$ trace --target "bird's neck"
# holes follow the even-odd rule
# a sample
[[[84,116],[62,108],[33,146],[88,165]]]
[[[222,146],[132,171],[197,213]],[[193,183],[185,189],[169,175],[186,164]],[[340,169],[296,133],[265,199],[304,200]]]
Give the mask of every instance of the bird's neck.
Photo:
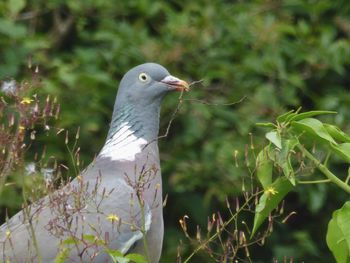
[[[148,144],[156,143],[159,129],[159,117],[160,107],[156,103],[153,105],[147,105],[147,108],[143,108],[139,105],[135,106],[128,105],[124,106],[116,107],[113,113],[110,129],[104,146],[99,155],[102,157],[108,157],[113,160],[130,161],[134,161],[136,157],[136,154],[141,153]]]

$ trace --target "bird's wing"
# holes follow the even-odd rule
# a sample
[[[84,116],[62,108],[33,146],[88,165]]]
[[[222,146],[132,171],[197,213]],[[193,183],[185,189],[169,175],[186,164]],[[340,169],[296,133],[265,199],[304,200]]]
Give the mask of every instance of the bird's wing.
[[[34,230],[38,249],[44,252],[41,255],[44,261],[50,261],[54,259],[59,251],[61,242],[71,237],[80,239],[86,235],[93,235],[105,241],[108,248],[118,250],[124,254],[139,240],[143,238],[145,233],[150,229],[152,218],[152,211],[148,205],[140,200],[135,190],[126,181],[119,177],[111,178],[107,176],[98,182],[88,181],[83,184],[77,180],[73,181],[69,186],[57,191],[30,207],[30,216],[26,216],[22,210],[0,228],[1,244],[5,249],[0,252],[1,259],[5,257],[1,253],[7,253],[6,259],[16,258],[15,262],[25,262],[29,247],[28,243],[33,242],[31,230]],[[79,243],[80,252],[84,251],[83,259],[101,251],[99,247]],[[77,251],[73,249],[69,258],[73,260],[79,260]],[[31,218],[33,228],[29,227],[28,218]],[[19,251],[10,244],[24,244],[16,245]],[[63,210],[66,216],[61,216]]]
[[[118,216],[118,222],[113,222],[120,227],[114,232],[118,232],[114,240],[112,237],[111,247],[118,250],[124,254],[139,240],[143,238],[144,234],[150,229],[152,218],[152,211],[148,204],[141,201],[134,188],[127,184],[126,181],[120,178],[110,178],[106,177],[105,183],[103,179],[100,186],[100,187],[103,192],[110,192],[112,193],[101,202],[101,210],[103,210],[106,216],[104,223],[104,231],[106,231],[112,224],[106,220],[111,220],[114,216]]]
[[[118,246],[115,248],[121,252],[121,253],[126,254],[130,249],[132,247],[136,244],[136,242],[144,238],[144,234],[142,233],[146,233],[150,228],[152,215],[151,210],[148,210],[145,215],[145,219],[144,230],[130,231],[122,234],[118,236],[117,240]]]

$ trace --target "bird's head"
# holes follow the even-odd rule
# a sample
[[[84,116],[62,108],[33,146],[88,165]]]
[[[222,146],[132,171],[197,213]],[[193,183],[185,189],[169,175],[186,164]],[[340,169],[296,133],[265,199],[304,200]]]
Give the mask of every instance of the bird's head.
[[[120,83],[118,93],[118,99],[117,104],[120,103],[136,104],[145,106],[156,102],[160,102],[163,97],[170,91],[186,91],[189,89],[189,85],[184,81],[171,75],[163,66],[155,63],[146,63],[135,67],[130,70],[125,74]]]

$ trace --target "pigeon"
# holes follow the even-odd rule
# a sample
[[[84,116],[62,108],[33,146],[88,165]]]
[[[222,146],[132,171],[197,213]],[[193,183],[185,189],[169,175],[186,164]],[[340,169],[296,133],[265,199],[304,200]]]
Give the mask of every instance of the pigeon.
[[[65,262],[113,262],[108,252],[113,253],[118,250],[117,255],[141,254],[149,262],[159,262],[162,246],[164,228],[163,217],[162,182],[157,138],[159,129],[160,106],[165,95],[171,91],[187,91],[189,87],[188,83],[171,75],[163,66],[155,63],[145,63],[132,68],[123,77],[120,83],[116,99],[109,131],[104,145],[91,164],[75,178],[62,187],[23,209],[3,224],[0,229],[0,262],[22,263],[27,262],[54,262],[56,258],[61,258]]]

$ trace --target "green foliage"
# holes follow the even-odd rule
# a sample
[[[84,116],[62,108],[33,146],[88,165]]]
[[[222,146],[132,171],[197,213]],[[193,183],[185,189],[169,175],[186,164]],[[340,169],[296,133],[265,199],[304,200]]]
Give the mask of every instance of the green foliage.
[[[317,140],[322,139],[328,141],[328,142],[336,144],[334,140],[329,134],[326,129],[321,122],[316,119],[312,118],[307,118],[305,119],[301,119],[303,120],[293,122],[291,125],[298,130],[303,131],[305,131],[307,135],[309,135],[312,139],[316,139]]]
[[[324,150],[339,156],[350,164],[350,150],[349,143],[344,143],[338,144],[336,140],[345,141],[348,139],[348,135],[335,126],[329,124],[325,124],[317,119],[309,117],[316,115],[334,113],[326,111],[313,111],[301,113],[298,111],[291,111],[278,117],[275,125],[263,125],[266,127],[273,127],[272,131],[267,132],[265,136],[270,142],[258,155],[257,160],[257,176],[264,189],[264,193],[261,196],[255,210],[254,222],[251,237],[255,235],[258,229],[268,216],[275,210],[282,200],[293,188],[296,184],[315,183],[324,183],[324,180],[304,181],[300,179],[301,176],[296,177],[297,171],[303,168],[293,158],[295,148],[299,149],[304,158],[309,159],[322,174],[327,178],[325,182],[332,182],[350,195],[350,187],[349,183],[350,175],[345,179],[340,179],[327,168],[327,163],[323,164],[311,153],[305,147],[311,143],[316,141],[320,143]],[[346,263],[350,261],[350,209],[350,203],[346,202],[342,208],[334,212],[332,220],[328,223],[327,243],[338,263],[342,262]],[[272,170],[272,166],[279,167],[282,171],[282,176]],[[268,184],[272,179],[275,173],[279,177],[272,183]],[[305,141],[306,138],[309,142]]]
[[[254,166],[255,156],[246,156],[244,149],[264,145],[264,129],[256,128],[255,123],[270,121],[288,110],[301,106],[306,110],[320,108],[339,112],[336,116],[321,116],[326,133],[316,128],[310,141],[328,133],[338,144],[336,148],[328,149],[337,155],[329,159],[328,167],[342,174],[348,146],[338,146],[350,141],[337,127],[345,131],[350,131],[350,95],[347,89],[350,78],[348,73],[350,52],[350,5],[348,1],[307,1],[295,0],[273,1],[215,1],[203,0],[190,2],[180,1],[107,1],[109,0],[87,1],[0,0],[0,79],[14,78],[21,83],[37,65],[42,78],[42,87],[37,93],[56,95],[62,106],[62,113],[57,125],[74,132],[80,126],[81,161],[88,164],[104,143],[119,78],[131,67],[145,61],[156,61],[166,66],[173,74],[189,80],[203,80],[202,84],[195,85],[185,98],[201,100],[220,105],[214,106],[186,100],[166,139],[160,140],[163,173],[165,186],[164,192],[169,194],[165,215],[168,231],[164,241],[163,262],[172,262],[176,256],[176,245],[180,236],[178,219],[187,214],[201,226],[206,225],[206,214],[225,207],[220,205],[227,195],[240,196],[242,187],[242,179],[249,180],[244,165]],[[323,207],[322,216],[317,215],[317,209],[307,216],[309,220],[285,226],[283,234],[279,235],[280,227],[275,228],[276,236],[282,238],[288,232],[301,228],[315,245],[315,253],[305,249],[301,242],[292,245],[301,253],[294,261],[317,262],[331,260],[326,249],[318,241],[323,239],[321,231],[313,228],[315,219],[323,226],[328,221],[323,215],[330,212],[344,200],[343,194],[327,189],[322,191],[316,187],[309,187],[304,191],[302,187],[286,204],[286,209],[298,211],[298,215],[308,212],[317,199],[320,204],[316,207]],[[44,135],[38,137],[47,147],[47,156],[54,155],[65,164],[69,163],[70,157],[64,144],[64,136],[53,137]],[[270,262],[272,252],[284,245],[288,248],[293,240],[291,235],[283,240],[276,238],[267,244],[266,251],[256,256],[256,262]],[[0,201],[1,207],[7,206],[12,214],[20,207],[18,188],[5,188]],[[174,95],[166,99],[163,107],[161,130],[164,131],[178,98]],[[294,119],[294,129],[311,127]],[[290,165],[279,164],[285,175],[290,173]],[[220,106],[240,99],[247,96],[241,103],[229,106]],[[287,114],[277,121],[281,123],[292,116]],[[42,145],[35,145],[33,151],[42,152]],[[284,135],[274,132],[274,140],[278,145],[278,137]],[[198,262],[212,262],[207,257],[201,257]],[[253,144],[249,142],[248,132],[253,132]],[[271,180],[266,178],[265,188]],[[258,176],[265,178],[264,171]],[[324,200],[331,204],[325,207]],[[198,206],[198,200],[205,201]],[[6,215],[3,208],[2,219]],[[333,126],[324,123],[331,122]]]
[[[66,262],[67,258],[68,259],[70,251],[70,249],[66,248],[64,248],[60,250],[55,259],[54,263],[62,263]]]
[[[104,240],[98,238],[97,236],[89,234],[83,234],[81,239],[74,237],[70,237],[66,239],[62,242],[60,250],[55,259],[54,263],[64,263],[69,257],[69,255],[74,246],[84,243],[87,243],[94,246],[99,246],[105,249],[100,253],[107,253],[110,257],[114,263],[126,263],[130,262],[139,263],[148,263],[144,256],[134,253],[130,253],[126,255],[117,250],[110,249]]]
[[[251,236],[253,236],[261,225],[266,219],[270,214],[278,205],[287,194],[293,189],[293,185],[289,181],[284,178],[279,178],[274,181],[274,183],[270,185],[270,192],[269,188],[264,192],[260,198],[255,210],[254,222]]]
[[[273,163],[270,157],[269,156],[269,151],[270,147],[266,146],[263,150],[260,151],[257,157],[256,162],[256,173],[257,177],[263,188],[265,190],[271,185],[272,181]]]
[[[147,263],[147,261],[142,255],[138,254],[134,254],[132,253],[125,256],[119,251],[115,250],[111,250],[107,249],[106,251],[110,256],[114,263],[127,263],[131,262],[138,263]]]
[[[346,202],[343,207],[335,211],[328,225],[327,236],[327,243],[338,263],[350,263],[350,223],[349,225],[350,219],[350,202]]]

